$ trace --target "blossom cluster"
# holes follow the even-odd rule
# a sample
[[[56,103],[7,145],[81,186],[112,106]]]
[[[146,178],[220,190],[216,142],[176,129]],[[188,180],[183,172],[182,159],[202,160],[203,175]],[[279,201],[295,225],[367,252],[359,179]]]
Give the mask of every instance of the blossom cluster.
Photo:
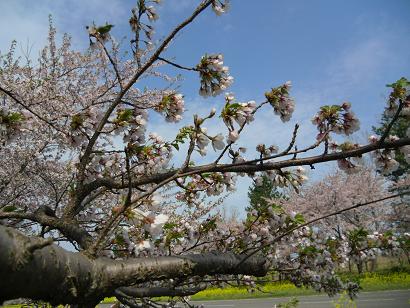
[[[155,241],[161,241],[164,235],[164,230],[170,218],[169,215],[161,213],[162,211],[161,205],[164,205],[165,202],[161,195],[157,193],[153,193],[153,194],[144,199],[140,207],[142,206],[143,210],[138,208],[129,208],[125,211],[126,223],[121,230],[121,234],[118,234],[116,239],[114,239],[114,244],[119,245],[125,244],[129,253],[137,256],[141,254],[152,254],[155,250]],[[121,208],[121,206],[114,206],[111,211],[115,212]]]
[[[404,146],[399,149],[400,151],[404,156],[405,161],[409,164],[410,164],[410,146]]]
[[[377,231],[371,233],[361,228],[349,231],[347,238],[350,250],[348,254],[349,258],[356,263],[358,263],[374,259],[378,256],[383,255],[399,254],[402,249],[407,249],[401,244],[410,240],[410,233],[399,234],[395,234],[391,232],[382,233]]]
[[[123,163],[123,159],[119,153],[113,153],[109,155],[108,154],[104,155],[97,155],[99,154],[93,156],[91,161],[87,166],[85,182],[90,182],[96,179],[101,178],[105,176],[114,176],[118,172],[125,171]]]
[[[360,171],[360,169],[362,162],[362,158],[361,156],[357,156],[355,157],[345,158],[339,159],[337,160],[338,166],[343,171],[348,174],[352,174]],[[357,149],[360,145],[356,143],[354,143],[347,141],[340,144],[334,141],[333,140],[330,144],[330,149],[334,151],[339,151],[343,152]]]
[[[130,226],[122,228],[122,238],[127,246],[129,252],[134,255],[137,256],[143,252],[147,253],[154,249],[154,245],[153,242],[161,237],[163,233],[163,229],[169,218],[167,215],[161,214],[156,214],[152,212],[143,212],[136,209],[130,211],[127,216]]]
[[[279,115],[282,122],[286,122],[290,120],[295,108],[295,104],[294,99],[289,96],[289,92],[291,87],[291,82],[287,81],[282,85],[278,87],[270,89],[272,90],[265,93],[265,97],[274,109],[274,114]]]
[[[207,132],[207,128],[203,127],[201,127],[199,131],[196,135],[196,147],[198,152],[201,156],[205,156],[207,153],[207,148],[210,142],[211,142],[212,146],[215,151],[218,150],[222,150],[225,146],[223,135],[220,133],[214,136],[209,136]]]
[[[191,176],[188,182],[188,178],[178,180],[179,185],[183,187],[183,191],[177,193],[176,198],[180,201],[184,201],[190,204],[191,203],[200,198],[200,193],[205,192],[207,196],[215,196],[220,195],[226,188],[226,191],[234,191],[236,182],[236,175],[232,173],[227,172],[225,173],[213,173],[198,175]]]
[[[298,286],[308,286],[313,288],[318,291],[324,291],[330,294],[335,294],[343,290],[349,291],[352,296],[357,292],[358,288],[357,284],[347,283],[343,283],[334,273],[336,266],[347,263],[349,249],[345,241],[341,241],[333,237],[316,227],[310,227],[306,226],[299,229],[295,230],[288,235],[280,238],[276,238],[277,235],[285,232],[304,222],[304,217],[293,212],[287,213],[274,199],[269,202],[270,206],[251,210],[248,215],[239,245],[245,245],[260,249],[265,246],[266,256],[271,263],[273,268],[280,272],[286,267],[285,276]]]
[[[204,250],[221,250],[232,244],[235,238],[229,236],[229,231],[225,223],[218,214],[210,217],[209,212],[213,209],[215,205],[208,206],[201,202],[198,203],[194,202],[194,212],[191,205],[178,214],[172,211],[167,214],[162,214],[163,208],[159,211],[153,209],[151,204],[159,201],[164,205],[165,200],[157,197],[145,202],[143,206],[145,210],[135,209],[126,211],[126,223],[121,229],[121,231],[113,240],[117,256],[124,256],[124,247],[128,254],[139,256],[153,256],[168,255],[170,252],[179,254],[187,249],[189,250],[197,246]],[[218,240],[222,238],[226,239],[222,246],[216,247]],[[201,219],[206,214],[207,218]]]
[[[182,119],[182,115],[185,110],[184,105],[183,95],[181,94],[172,93],[170,94],[165,94],[162,98],[162,99],[159,103],[155,108],[156,111],[164,114],[167,122],[174,122],[174,123],[178,122]]]
[[[300,166],[295,169],[277,170],[267,171],[255,177],[255,181],[256,185],[263,185],[263,175],[270,179],[275,186],[280,187],[286,187],[290,185],[296,189],[306,182],[308,179],[305,169]]]
[[[213,0],[212,3],[212,8],[215,13],[219,16],[223,14],[224,13],[226,13],[230,6],[230,4],[229,0],[222,0],[224,1],[218,0]]]
[[[162,137],[155,133],[150,133],[148,137],[148,141],[145,145],[141,146],[137,144],[130,146],[129,150],[132,155],[133,161],[136,165],[133,171],[139,174],[149,174],[163,170],[167,166],[173,155],[171,146],[165,142],[165,141]]]
[[[375,150],[372,154],[376,167],[381,173],[387,175],[395,171],[399,168],[400,164],[395,158],[395,154],[394,150],[390,149],[382,149],[380,150]],[[379,138],[373,135],[369,137],[369,142],[375,143],[379,141]],[[392,141],[397,140],[397,136],[388,136],[388,140]],[[407,147],[402,151],[406,156]]]
[[[371,154],[374,156],[374,161],[377,169],[381,171],[382,173],[386,175],[391,173],[395,171],[399,168],[400,164],[396,159],[395,161],[395,155],[394,151],[393,151],[389,149],[385,150],[378,150]]]
[[[152,23],[152,21],[156,21],[159,17],[154,6],[150,5],[152,6],[147,6],[145,7],[146,9],[146,13],[148,18]]]
[[[349,135],[360,129],[360,125],[359,120],[351,110],[351,103],[345,102],[340,105],[330,105],[322,106],[319,111],[312,119],[312,123],[318,127],[319,133],[317,136],[318,140],[322,139],[324,135],[332,131],[337,134],[342,134]]]
[[[201,59],[200,63],[196,66],[196,70],[198,70],[200,75],[200,87],[199,94],[205,97],[210,96],[214,96],[218,95],[228,88],[233,82],[233,77],[229,75],[229,68],[226,66],[224,66],[222,54],[213,54],[209,55],[205,54]]]
[[[229,132],[227,139],[228,142],[233,143],[239,138],[239,131],[234,125],[235,121],[239,126],[239,130],[246,124],[248,124],[254,120],[254,114],[256,107],[256,101],[251,101],[244,103],[237,102],[234,97],[233,93],[227,93],[225,97],[226,102],[224,107],[221,113],[221,117],[228,128]]]
[[[409,115],[410,111],[410,100],[409,95],[410,81],[403,77],[394,83],[386,85],[394,90],[390,93],[388,101],[388,105],[385,109],[386,116],[390,117],[394,116],[397,111],[399,106],[398,107],[397,101],[400,100],[404,103],[403,108],[401,113],[405,115]]]
[[[146,110],[137,108],[132,109],[121,110],[117,111],[117,117],[114,121],[116,128],[114,131],[116,134],[120,134],[124,130],[123,140],[127,143],[138,144],[145,144],[145,139],[146,127],[148,119],[148,114]]]
[[[277,146],[273,145],[272,145],[268,147],[264,144],[258,144],[256,147],[256,151],[259,152],[262,158],[270,157],[272,155],[278,152],[279,148]]]
[[[137,7],[131,10],[132,15],[129,20],[130,27],[133,32],[137,32],[140,29],[142,29],[149,40],[153,39],[152,38],[153,32],[153,28],[149,25],[140,21],[141,17],[145,15],[151,23],[158,20],[159,16],[156,9],[153,5],[147,5],[145,0],[142,1],[138,1]],[[154,0],[155,4],[160,4],[161,0]]]

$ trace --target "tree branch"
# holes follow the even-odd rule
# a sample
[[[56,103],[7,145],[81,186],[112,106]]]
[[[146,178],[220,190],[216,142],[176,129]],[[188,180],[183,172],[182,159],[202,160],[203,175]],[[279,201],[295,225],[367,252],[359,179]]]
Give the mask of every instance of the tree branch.
[[[168,60],[161,57],[158,57],[158,60],[160,60],[171,65],[180,69],[182,69],[192,71],[198,71],[198,69],[194,68],[185,67],[173,62]]]
[[[266,259],[258,257],[249,258],[244,261],[245,255],[236,255],[232,253],[221,253],[217,252],[173,257],[175,256],[130,259],[122,261],[117,261],[106,258],[91,259],[80,253],[69,252],[55,245],[50,245],[32,252],[30,257],[16,258],[16,256],[24,256],[29,245],[36,242],[38,238],[26,236],[14,229],[0,226],[0,277],[8,277],[0,280],[0,302],[22,297],[45,301],[55,304],[79,304],[85,306],[95,305],[105,297],[114,295],[117,288],[129,286],[148,281],[221,274],[245,274],[257,276],[265,276],[269,265]],[[236,266],[241,263],[240,267]]]
[[[186,168],[183,173],[179,173],[179,177],[208,172],[224,172],[247,173],[254,173],[260,171],[277,170],[283,168],[297,166],[310,166],[319,163],[331,161],[351,157],[360,156],[378,149],[391,148],[397,148],[406,145],[410,145],[410,138],[403,138],[396,141],[383,142],[382,144],[374,143],[359,147],[353,150],[324,154],[302,158],[285,160],[276,162],[272,162],[261,164],[256,164],[251,161],[228,164],[210,164],[199,166]],[[104,186],[110,189],[125,189],[128,185],[110,178],[100,178],[88,184],[84,187],[84,192],[88,194],[92,191],[100,187]],[[178,173],[178,169],[166,172],[138,178],[132,182],[133,187],[154,183],[160,183],[165,180],[173,177]]]
[[[82,155],[81,161],[82,169],[85,169],[85,165],[87,164],[94,145],[98,138],[104,126],[108,120],[111,114],[120,103],[122,99],[127,92],[132,87],[142,74],[146,72],[158,58],[162,52],[167,46],[179,31],[189,24],[203,11],[210,5],[212,1],[208,0],[200,4],[190,17],[188,18],[179,25],[166,37],[162,43],[150,58],[136,73],[129,81],[124,87],[110,107],[108,108],[100,122],[97,127],[87,146],[83,156]]]
[[[84,250],[91,245],[93,241],[91,235],[86,231],[78,225],[77,221],[59,219],[59,218],[54,216],[50,216],[43,212],[43,210],[39,210],[33,213],[9,212],[4,212],[0,211],[0,219],[25,219],[33,221],[38,223],[44,226],[47,226],[58,230],[65,236],[70,240],[75,240]]]
[[[0,91],[6,94],[7,95],[19,105],[31,113],[39,119],[44,122],[48,125],[53,128],[57,131],[65,135],[67,135],[68,134],[64,131],[60,129],[51,122],[39,114],[27,105],[17,98],[15,94],[10,91],[7,90],[2,87],[0,87]]]
[[[79,185],[78,193],[82,191],[83,182],[85,175],[85,170],[90,158],[94,146],[110,116],[115,109],[121,102],[124,96],[135,83],[152,65],[158,58],[163,51],[172,40],[178,32],[189,24],[203,11],[213,2],[210,0],[202,2],[196,9],[190,17],[185,20],[179,25],[168,35],[146,63],[142,66],[122,89],[113,102],[106,111],[96,128],[94,133],[90,139],[84,152],[80,159],[79,176],[78,175]],[[65,209],[64,216],[73,217],[79,212],[82,199],[77,199],[77,201],[73,203],[73,206],[70,206]]]
[[[400,98],[399,103],[399,105],[397,110],[390,122],[386,128],[386,129],[378,142],[381,143],[385,142],[384,141],[388,136],[393,126],[398,119],[401,112],[404,106],[403,102]]]

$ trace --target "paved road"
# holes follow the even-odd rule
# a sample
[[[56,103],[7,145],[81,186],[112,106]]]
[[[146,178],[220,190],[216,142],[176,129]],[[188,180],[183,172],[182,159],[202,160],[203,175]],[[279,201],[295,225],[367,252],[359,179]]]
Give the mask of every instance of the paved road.
[[[357,308],[391,308],[389,307],[398,308],[410,308],[410,290],[399,290],[395,291],[369,292],[361,292],[356,300]],[[290,298],[265,298],[261,299],[228,300],[216,301],[194,302],[203,304],[207,308],[247,308],[251,307],[264,308],[273,308],[275,304],[287,302]],[[314,296],[304,296],[296,297],[299,299],[299,303],[298,307],[303,308],[334,308],[333,302],[338,298],[330,298],[326,295]]]
[[[410,308],[410,290],[394,290],[392,291],[368,292],[361,292],[356,300],[357,308]],[[194,301],[195,305],[203,304],[205,308],[274,308],[275,304],[287,302],[290,298],[263,298],[261,299],[226,300],[212,301]],[[333,302],[338,298],[330,298],[325,295],[314,295],[310,296],[304,296],[296,297],[299,299],[299,303],[298,307],[303,308],[334,308]],[[110,305],[99,305],[100,308],[106,308]]]

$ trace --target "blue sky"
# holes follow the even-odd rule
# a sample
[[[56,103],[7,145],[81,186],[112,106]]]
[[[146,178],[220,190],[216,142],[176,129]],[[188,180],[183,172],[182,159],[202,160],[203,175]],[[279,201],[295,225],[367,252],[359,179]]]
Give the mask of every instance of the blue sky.
[[[291,135],[291,129],[296,122],[301,123],[300,146],[313,142],[315,129],[309,122],[320,105],[350,101],[354,111],[361,120],[361,131],[353,138],[364,141],[364,132],[370,132],[382,112],[388,90],[385,85],[403,76],[410,78],[410,1],[406,0],[347,0],[343,1],[311,0],[278,1],[274,0],[260,0],[248,1],[232,0],[230,12],[219,17],[209,10],[179,35],[166,52],[166,56],[183,65],[194,66],[204,53],[223,53],[235,82],[230,89],[240,101],[254,100],[261,101],[265,91],[290,79],[294,86],[292,93],[296,100],[296,109],[293,120],[284,125],[267,109],[257,116],[257,120],[240,139],[242,143],[252,149],[259,142],[274,143],[284,146]],[[54,22],[59,32],[71,33],[75,48],[86,48],[88,43],[85,26],[95,21],[98,25],[107,22],[115,24],[113,33],[119,40],[128,34],[128,19],[130,10],[137,1],[119,0],[90,0],[86,1],[74,0],[2,0],[0,4],[2,15],[0,22],[0,51],[5,52],[12,39],[17,39],[23,49],[30,46],[33,59],[46,39],[49,13],[53,15]],[[156,38],[161,38],[174,26],[191,12],[199,1],[189,0],[165,0],[159,10],[160,18],[157,22]],[[180,85],[188,108],[187,119],[191,118],[193,112],[205,113],[214,106],[220,108],[223,104],[223,96],[204,100],[197,95],[199,84],[198,75],[183,72],[185,81]],[[226,201],[228,207],[242,206],[249,182],[241,179],[238,191]],[[176,134],[171,126],[164,124],[154,115],[151,129],[169,138]],[[328,171],[328,167],[319,168],[310,176],[317,180]],[[223,127],[216,122],[209,129],[216,132]]]

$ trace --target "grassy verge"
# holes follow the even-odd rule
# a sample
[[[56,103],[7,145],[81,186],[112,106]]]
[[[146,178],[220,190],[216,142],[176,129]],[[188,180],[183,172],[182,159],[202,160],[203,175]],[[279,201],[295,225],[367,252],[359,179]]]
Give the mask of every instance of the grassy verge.
[[[261,287],[261,291],[256,291],[251,293],[250,294],[246,288],[237,288],[231,287],[223,289],[208,289],[198,293],[192,297],[192,300],[208,300],[231,299],[238,299],[262,297],[287,297],[318,294],[314,290],[305,288],[298,288],[290,283],[268,283]],[[405,272],[399,272],[386,274],[376,273],[367,273],[363,275],[357,275],[353,279],[359,281],[363,291],[375,291],[399,289],[406,289],[410,288],[410,274]]]
[[[267,283],[260,287],[261,291],[256,291],[251,293],[244,287],[228,287],[223,289],[215,288],[207,289],[196,294],[191,297],[192,300],[212,300],[235,299],[239,299],[269,297],[288,297],[319,294],[312,289],[304,288],[298,288],[288,282],[282,282],[280,283]],[[400,289],[410,289],[410,268],[406,269],[392,270],[382,270],[374,273],[354,274],[344,273],[340,275],[342,279],[358,281],[362,288],[361,292],[370,291],[395,290]],[[110,298],[103,301],[106,303],[112,302],[114,298]]]

